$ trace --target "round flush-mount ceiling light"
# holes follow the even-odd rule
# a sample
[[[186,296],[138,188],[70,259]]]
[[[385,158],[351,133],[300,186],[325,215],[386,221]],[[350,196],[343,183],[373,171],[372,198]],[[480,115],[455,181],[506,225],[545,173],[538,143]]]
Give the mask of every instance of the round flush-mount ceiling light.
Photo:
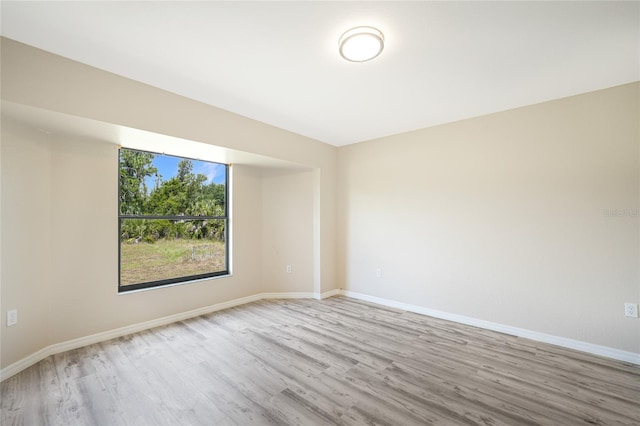
[[[339,51],[341,56],[345,59],[352,62],[365,62],[376,58],[382,51],[384,47],[384,37],[381,31],[375,28],[367,26],[359,26],[351,29],[342,34],[339,40]]]

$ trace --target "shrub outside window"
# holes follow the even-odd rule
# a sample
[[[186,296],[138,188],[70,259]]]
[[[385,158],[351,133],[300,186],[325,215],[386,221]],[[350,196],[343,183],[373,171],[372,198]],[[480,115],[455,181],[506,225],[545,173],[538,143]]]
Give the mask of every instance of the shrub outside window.
[[[121,292],[168,285],[229,274],[228,243],[228,165],[130,149],[121,148],[119,155],[119,288]]]

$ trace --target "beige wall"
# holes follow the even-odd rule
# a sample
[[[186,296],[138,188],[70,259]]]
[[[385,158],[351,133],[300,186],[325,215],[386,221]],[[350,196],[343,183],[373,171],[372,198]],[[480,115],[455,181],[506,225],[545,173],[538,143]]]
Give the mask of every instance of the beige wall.
[[[262,284],[264,292],[314,292],[313,271],[313,195],[314,188],[313,171],[265,174],[262,183],[262,242],[263,246],[262,269]],[[292,273],[286,272],[286,265],[291,265]]]
[[[2,225],[1,312],[4,318],[8,309],[19,309],[19,323],[14,327],[0,327],[1,367],[5,367],[49,345],[267,291],[262,284],[263,170],[238,164],[233,165],[233,277],[117,296],[117,169],[117,152],[114,144],[92,140],[62,138],[29,129],[5,119],[2,124]],[[327,171],[320,180],[311,183],[307,175],[303,179],[308,191],[291,200],[311,218],[317,234],[310,229],[302,245],[318,248],[301,256],[299,273],[305,281],[278,283],[277,291],[314,291],[314,285],[325,291],[335,288],[335,187],[336,149],[328,145],[93,68],[2,38],[2,99],[14,103],[140,129],[257,154],[298,164],[300,169]],[[34,196],[43,197],[40,213],[31,206]],[[281,243],[287,251],[286,242],[294,240],[281,234]],[[44,244],[32,247],[32,241],[45,238]],[[310,277],[321,277],[317,283]]]
[[[318,249],[314,252],[314,262],[322,271],[314,271],[318,277],[317,288],[325,292],[336,288],[336,249],[335,245],[336,213],[335,203],[337,151],[335,147],[186,98],[48,53],[5,38],[1,38],[2,100],[105,122],[266,156],[299,164],[319,171],[315,188],[316,198],[314,206],[318,236],[315,240]]]
[[[0,137],[2,154],[0,163],[2,194],[1,204],[2,226],[0,230],[2,257],[0,296],[2,317],[0,358],[14,361],[20,357],[41,350],[47,340],[49,316],[49,302],[53,288],[50,278],[52,261],[51,256],[52,239],[51,220],[51,203],[52,191],[50,183],[52,156],[45,135],[34,130],[20,130],[3,119]],[[18,318],[20,326],[6,327],[6,309],[18,309]],[[10,232],[15,238],[7,238]]]
[[[340,148],[339,156],[341,277],[345,289],[454,314],[639,353],[640,349],[640,320],[623,317],[623,303],[640,301],[639,258],[639,84],[632,84]],[[623,217],[607,217],[606,210],[621,209],[631,213]],[[376,278],[375,268],[382,268],[382,278]]]
[[[2,311],[15,308],[19,310],[19,323],[14,327],[2,327],[2,361],[5,366],[48,345],[259,293],[261,289],[260,263],[262,254],[259,240],[261,230],[262,178],[254,168],[233,166],[233,276],[141,292],[121,295],[117,294],[117,147],[113,144],[48,136],[4,119],[2,127],[2,249]]]

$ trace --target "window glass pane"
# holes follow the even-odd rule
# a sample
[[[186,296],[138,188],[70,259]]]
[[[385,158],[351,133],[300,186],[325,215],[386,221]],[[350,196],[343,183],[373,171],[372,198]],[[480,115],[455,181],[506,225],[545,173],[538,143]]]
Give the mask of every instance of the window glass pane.
[[[120,156],[120,214],[126,215],[197,216],[226,216],[226,165],[222,164],[127,149],[121,149]]]
[[[120,291],[127,291],[228,274],[228,248],[226,238],[228,233],[227,190],[228,165],[123,148],[120,152],[119,160],[120,186],[119,194],[120,226],[119,230],[120,274]]]
[[[227,258],[225,238],[226,232],[226,219],[178,220],[123,219],[120,222],[120,285],[122,286],[181,278],[187,279],[191,277],[219,272],[227,271]]]

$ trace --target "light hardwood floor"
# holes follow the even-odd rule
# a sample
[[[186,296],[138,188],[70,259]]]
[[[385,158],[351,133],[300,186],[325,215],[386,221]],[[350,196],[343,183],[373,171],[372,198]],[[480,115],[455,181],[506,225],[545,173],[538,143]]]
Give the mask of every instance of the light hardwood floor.
[[[286,424],[311,425],[340,424],[418,425],[427,424],[456,425],[640,425],[640,367],[497,333],[337,296],[326,300],[281,300],[257,302],[52,356],[1,383],[1,425],[225,425]]]

